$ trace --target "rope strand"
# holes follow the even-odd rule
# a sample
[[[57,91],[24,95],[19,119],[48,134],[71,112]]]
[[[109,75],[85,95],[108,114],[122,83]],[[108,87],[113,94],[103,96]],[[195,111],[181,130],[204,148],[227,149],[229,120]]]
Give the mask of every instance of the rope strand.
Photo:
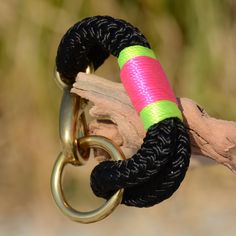
[[[191,154],[189,137],[187,131],[182,122],[179,118],[173,117],[163,120],[149,127],[143,144],[136,154],[129,159],[122,161],[105,161],[96,166],[92,172],[91,177],[91,187],[96,195],[108,199],[117,189],[124,188],[124,194],[122,203],[129,206],[144,207],[148,207],[158,203],[170,197],[176,191],[183,179],[189,166],[189,159]],[[96,16],[87,18],[71,27],[64,36],[58,48],[56,60],[57,71],[59,72],[67,83],[72,84],[78,72],[85,71],[85,68],[92,63],[96,69],[101,65],[110,54],[117,57],[124,48],[135,45],[139,45],[150,49],[149,43],[139,30],[128,23],[124,21],[107,16]]]

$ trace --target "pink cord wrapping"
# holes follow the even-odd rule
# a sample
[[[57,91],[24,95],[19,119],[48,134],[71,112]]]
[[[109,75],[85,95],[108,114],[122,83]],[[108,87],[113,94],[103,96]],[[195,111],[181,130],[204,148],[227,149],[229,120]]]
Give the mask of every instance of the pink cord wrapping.
[[[121,70],[120,75],[123,84],[137,112],[139,112],[148,105],[157,101],[164,100],[168,100],[177,103],[176,98],[171,88],[170,84],[164,71],[161,65],[158,60],[145,56],[138,56],[127,61]]]

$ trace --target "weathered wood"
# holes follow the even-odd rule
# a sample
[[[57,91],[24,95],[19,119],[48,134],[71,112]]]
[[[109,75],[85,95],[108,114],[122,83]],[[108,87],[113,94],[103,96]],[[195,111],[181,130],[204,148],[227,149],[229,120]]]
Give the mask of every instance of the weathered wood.
[[[72,89],[72,92],[92,102],[94,105],[89,111],[91,116],[95,117],[94,121],[90,122],[89,126],[89,130],[91,134],[103,135],[111,139],[122,148],[127,157],[135,153],[140,146],[145,135],[145,131],[138,115],[131,104],[130,100],[125,91],[122,84],[110,81],[95,75],[90,75],[83,73],[79,73]],[[183,113],[184,122],[189,130],[191,140],[192,152],[194,154],[211,158],[217,162],[226,166],[236,173],[236,122],[228,121],[212,118],[195,102],[187,98],[178,98],[179,106]],[[108,122],[109,120],[113,122]]]

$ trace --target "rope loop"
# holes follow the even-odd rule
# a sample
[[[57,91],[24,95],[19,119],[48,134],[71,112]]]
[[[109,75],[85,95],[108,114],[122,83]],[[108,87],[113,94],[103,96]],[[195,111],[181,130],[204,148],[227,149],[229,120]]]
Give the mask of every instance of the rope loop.
[[[117,57],[119,66],[121,70],[120,73],[121,80],[136,110],[139,114],[142,121],[147,132],[142,145],[136,154],[127,160],[105,161],[96,166],[91,173],[91,188],[96,195],[103,198],[108,199],[119,189],[125,189],[121,203],[129,206],[142,207],[150,207],[170,197],[178,188],[184,178],[189,165],[189,160],[191,154],[189,136],[187,130],[182,122],[183,118],[173,91],[165,73],[155,54],[151,49],[147,40],[141,32],[136,28],[123,20],[113,18],[109,16],[95,16],[86,18],[70,28],[63,37],[59,45],[56,58],[56,68],[64,83],[71,85],[73,84],[76,76],[80,71],[85,71],[87,66],[92,64],[95,70],[102,65],[106,58],[110,55]]]

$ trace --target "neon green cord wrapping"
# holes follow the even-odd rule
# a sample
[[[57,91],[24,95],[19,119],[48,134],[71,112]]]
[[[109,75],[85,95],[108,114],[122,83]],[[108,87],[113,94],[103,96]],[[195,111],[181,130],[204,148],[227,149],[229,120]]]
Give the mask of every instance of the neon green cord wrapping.
[[[118,59],[118,63],[120,68],[124,67],[123,66],[128,60],[138,56],[145,56],[150,57],[156,59],[156,57],[153,51],[150,49],[143,46],[137,45],[133,45],[135,46],[130,46],[123,49],[120,53]]]
[[[149,106],[144,107],[140,113],[140,117],[143,122],[144,126],[144,127],[146,130],[151,126],[154,124],[159,122],[165,119],[173,117],[176,117],[182,120],[183,120],[181,112],[178,107],[176,103],[166,100],[161,100],[148,105]]]

